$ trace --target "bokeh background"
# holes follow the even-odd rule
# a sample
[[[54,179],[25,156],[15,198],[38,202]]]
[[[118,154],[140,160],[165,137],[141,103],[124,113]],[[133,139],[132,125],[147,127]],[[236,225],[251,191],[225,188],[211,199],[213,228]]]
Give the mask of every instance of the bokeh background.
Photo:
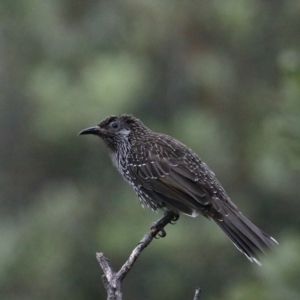
[[[192,299],[196,285],[202,286],[202,298],[210,300],[300,299],[300,175],[300,2],[296,0],[224,0],[220,1],[120,0],[0,0],[0,126],[1,132],[0,155],[0,298],[10,300],[61,299],[106,299],[106,294],[101,282],[102,272],[95,258],[95,253],[102,251],[110,258],[115,269],[119,269],[143,235],[160,215],[141,207],[135,194],[112,166],[103,144],[94,137],[78,137],[77,133],[84,128],[94,125],[110,114],[130,113],[142,119],[145,124],[154,130],[173,135],[195,150],[214,171],[233,200],[247,217],[281,242],[278,249],[262,259],[263,267],[252,264],[240,254],[215,224],[203,218],[193,219],[183,216],[176,225],[167,227],[167,237],[153,242],[143,253],[123,284],[124,299]]]

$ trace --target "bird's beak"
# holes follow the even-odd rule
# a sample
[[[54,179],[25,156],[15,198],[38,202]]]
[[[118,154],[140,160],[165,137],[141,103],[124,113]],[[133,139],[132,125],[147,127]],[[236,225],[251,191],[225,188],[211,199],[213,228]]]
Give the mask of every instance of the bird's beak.
[[[78,135],[82,135],[91,134],[98,135],[100,132],[101,131],[99,126],[92,126],[94,127],[90,127],[83,130],[78,133]]]

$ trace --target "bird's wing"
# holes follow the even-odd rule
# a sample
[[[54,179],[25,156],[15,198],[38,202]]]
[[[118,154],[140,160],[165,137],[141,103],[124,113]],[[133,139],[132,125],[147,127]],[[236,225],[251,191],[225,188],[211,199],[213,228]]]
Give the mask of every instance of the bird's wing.
[[[222,204],[223,198],[221,194],[225,192],[215,177],[214,173],[206,166],[194,152],[176,140],[167,139],[168,135],[161,139],[157,139],[155,144],[146,142],[136,144],[133,150],[133,154],[129,160],[129,171],[134,179],[136,185],[140,187],[148,196],[158,203],[164,203],[174,208],[187,214],[192,215],[196,212],[201,212],[206,216],[218,218],[227,214]]]

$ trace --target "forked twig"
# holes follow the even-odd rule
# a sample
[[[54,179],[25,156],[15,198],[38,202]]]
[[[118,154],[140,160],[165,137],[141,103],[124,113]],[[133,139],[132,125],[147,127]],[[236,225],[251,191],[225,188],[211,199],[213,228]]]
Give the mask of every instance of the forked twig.
[[[130,255],[128,259],[118,272],[114,271],[107,257],[105,257],[103,253],[96,253],[96,257],[104,273],[102,280],[105,288],[107,292],[107,300],[122,300],[121,284],[123,280],[131,269],[134,264],[141,253],[152,241],[156,236],[162,234],[163,237],[165,233],[164,227],[172,221],[174,220],[174,213],[165,213],[165,215],[156,222],[154,224],[149,232],[145,234],[141,240],[135,248]],[[200,294],[200,288],[196,288],[194,300],[199,300]]]

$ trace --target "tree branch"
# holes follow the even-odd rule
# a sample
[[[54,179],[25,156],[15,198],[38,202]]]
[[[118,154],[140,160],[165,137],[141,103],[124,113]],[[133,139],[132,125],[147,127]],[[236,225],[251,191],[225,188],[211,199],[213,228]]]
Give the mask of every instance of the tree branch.
[[[200,298],[201,288],[199,287],[197,287],[195,293],[194,299],[192,300],[199,300]]]
[[[168,212],[164,214],[165,215],[152,225],[150,232],[146,233],[138,244],[138,246],[133,250],[128,259],[118,272],[114,271],[108,259],[104,255],[103,253],[96,253],[96,257],[104,273],[102,280],[105,288],[107,292],[107,300],[122,300],[121,283],[131,269],[137,259],[141,253],[152,241],[157,235],[164,237],[166,234],[164,230],[165,226],[173,221],[178,219],[178,215],[177,215],[172,212]],[[199,300],[200,292],[200,288],[196,288],[196,292],[193,300]]]

